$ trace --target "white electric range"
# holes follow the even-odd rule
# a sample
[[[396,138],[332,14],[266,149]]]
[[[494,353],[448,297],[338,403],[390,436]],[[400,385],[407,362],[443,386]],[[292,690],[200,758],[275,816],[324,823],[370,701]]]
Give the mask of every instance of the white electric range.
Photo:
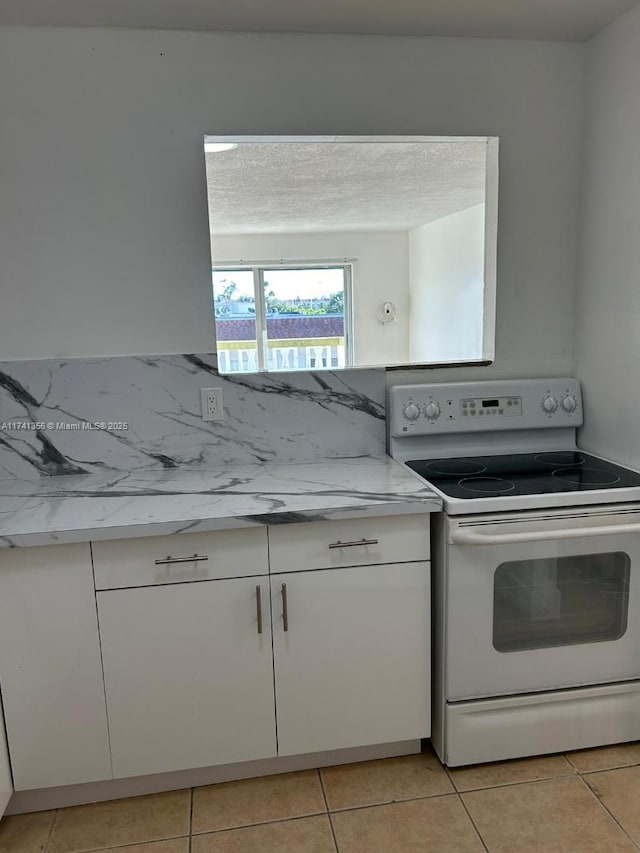
[[[390,453],[443,497],[444,513],[432,516],[432,552],[434,619],[434,720],[432,740],[442,761],[451,766],[567,750],[640,739],[640,473],[584,452],[576,444],[576,430],[584,422],[580,386],[574,378],[396,386],[389,393]]]

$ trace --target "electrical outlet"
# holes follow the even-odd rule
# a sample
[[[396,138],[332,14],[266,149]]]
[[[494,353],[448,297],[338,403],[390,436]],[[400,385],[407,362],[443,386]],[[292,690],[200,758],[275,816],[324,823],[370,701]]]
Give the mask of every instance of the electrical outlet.
[[[204,388],[200,390],[201,398],[201,407],[202,417],[204,421],[220,421],[224,420],[224,414],[222,392],[222,388]]]

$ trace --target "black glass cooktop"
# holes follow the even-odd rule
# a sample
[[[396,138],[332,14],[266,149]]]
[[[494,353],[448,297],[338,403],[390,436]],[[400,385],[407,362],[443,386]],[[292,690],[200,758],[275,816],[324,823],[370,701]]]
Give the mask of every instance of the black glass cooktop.
[[[559,451],[550,452],[426,460],[407,461],[406,465],[445,494],[452,497],[466,499],[490,497],[536,495],[540,494],[640,487],[640,474],[582,452]]]

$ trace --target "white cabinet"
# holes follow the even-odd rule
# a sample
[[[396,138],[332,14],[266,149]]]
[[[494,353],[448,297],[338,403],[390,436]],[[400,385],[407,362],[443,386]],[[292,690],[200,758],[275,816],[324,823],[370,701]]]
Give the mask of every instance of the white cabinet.
[[[5,735],[4,726],[4,717],[0,711],[0,818],[4,813],[13,793],[13,784],[9,757]]]
[[[190,578],[160,586],[148,570],[151,540],[134,542],[129,555],[123,542],[116,545],[124,563],[132,566],[130,588],[99,590],[97,596],[114,777],[124,777],[267,758],[418,739],[430,734],[430,596],[427,516],[404,517],[270,527],[270,575],[195,582]],[[247,547],[242,533],[236,531],[238,548]],[[324,561],[325,566],[337,561],[341,568],[317,568]],[[397,562],[380,562],[388,554],[395,555]],[[295,571],[282,572],[282,566],[295,566]]]
[[[0,737],[0,810],[11,794],[11,770],[16,791],[76,784],[421,738],[429,735],[429,598],[428,515],[417,515],[284,525],[266,528],[93,543],[89,543],[0,550],[0,671],[10,766]],[[283,587],[288,605],[285,631]]]
[[[276,741],[268,578],[256,577],[104,591],[97,594],[114,774],[116,778],[272,757],[276,755]]]
[[[425,561],[276,575],[271,576],[279,755],[289,755],[423,738],[430,734],[429,563]]]
[[[88,543],[41,547],[0,550],[0,676],[8,741],[15,789],[22,790],[111,779],[110,754],[90,552]]]

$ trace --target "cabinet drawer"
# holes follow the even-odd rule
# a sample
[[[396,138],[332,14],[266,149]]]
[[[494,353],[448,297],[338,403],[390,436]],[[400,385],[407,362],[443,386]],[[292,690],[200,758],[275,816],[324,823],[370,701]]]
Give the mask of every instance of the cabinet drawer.
[[[97,542],[92,542],[92,548],[96,589],[101,590],[250,576],[268,574],[267,528],[250,528],[246,529]]]
[[[428,514],[391,517],[371,517],[353,520],[345,520],[288,524],[269,528],[269,541],[271,572],[276,573],[360,565],[429,560],[429,518]]]

